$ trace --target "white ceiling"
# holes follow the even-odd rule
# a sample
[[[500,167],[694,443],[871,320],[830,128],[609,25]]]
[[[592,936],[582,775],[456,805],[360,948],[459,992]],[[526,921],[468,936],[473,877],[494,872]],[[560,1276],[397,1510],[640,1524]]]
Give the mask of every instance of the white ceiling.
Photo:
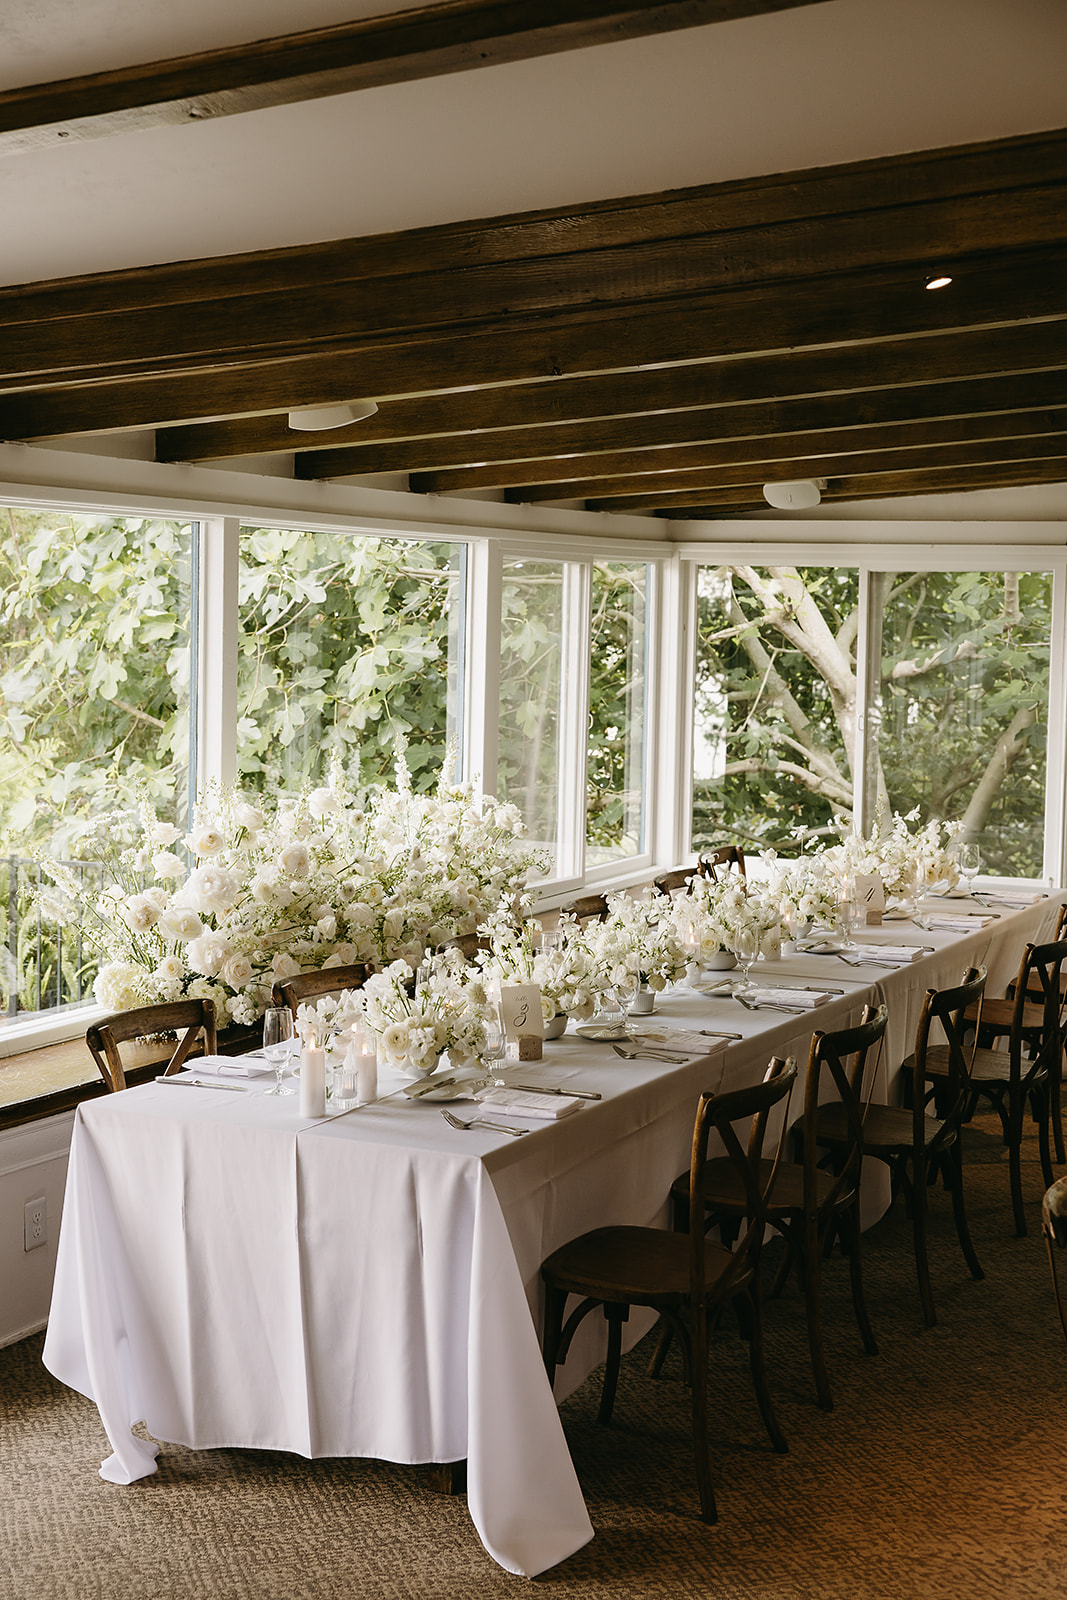
[[[220,119],[87,141],[0,160],[0,284],[400,229],[1000,137],[1067,125],[1067,0],[831,0],[798,10]],[[386,0],[0,0],[0,89],[409,8]]]

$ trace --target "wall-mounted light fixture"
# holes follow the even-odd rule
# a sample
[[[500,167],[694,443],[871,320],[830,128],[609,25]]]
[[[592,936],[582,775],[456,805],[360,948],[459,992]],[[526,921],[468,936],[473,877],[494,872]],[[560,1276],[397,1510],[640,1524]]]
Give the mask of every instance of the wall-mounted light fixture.
[[[775,508],[793,510],[813,508],[819,504],[821,499],[821,490],[826,487],[826,480],[797,480],[764,484],[763,494],[766,501]]]
[[[288,424],[290,429],[298,431],[324,431],[345,426],[365,419],[375,414],[378,408],[374,401],[362,400],[339,405],[297,408],[288,412]]]
[[[927,276],[924,280],[924,287],[928,290],[934,290],[943,288],[949,286],[953,281],[952,276],[942,273]]]

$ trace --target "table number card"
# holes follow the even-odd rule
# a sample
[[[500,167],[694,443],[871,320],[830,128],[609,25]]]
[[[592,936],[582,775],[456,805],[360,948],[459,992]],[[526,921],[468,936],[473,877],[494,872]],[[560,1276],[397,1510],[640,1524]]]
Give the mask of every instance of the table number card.
[[[855,901],[866,906],[866,925],[877,926],[881,925],[886,904],[884,884],[879,874],[856,874],[854,894]]]
[[[500,990],[501,1006],[506,1038],[516,1042],[524,1035],[543,1038],[544,1026],[541,1005],[541,993],[539,985],[533,984],[502,985]]]

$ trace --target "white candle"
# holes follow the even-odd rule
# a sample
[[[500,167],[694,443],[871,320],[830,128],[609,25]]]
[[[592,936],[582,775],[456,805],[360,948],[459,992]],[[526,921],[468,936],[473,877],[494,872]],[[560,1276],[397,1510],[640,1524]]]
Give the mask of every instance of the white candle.
[[[307,1118],[324,1117],[326,1109],[325,1052],[318,1047],[315,1035],[310,1032],[301,1053],[300,1100],[300,1116]]]
[[[377,1097],[377,1071],[376,1038],[371,1034],[363,1037],[361,1041],[361,1048],[357,1057],[357,1105],[364,1105],[375,1101]]]

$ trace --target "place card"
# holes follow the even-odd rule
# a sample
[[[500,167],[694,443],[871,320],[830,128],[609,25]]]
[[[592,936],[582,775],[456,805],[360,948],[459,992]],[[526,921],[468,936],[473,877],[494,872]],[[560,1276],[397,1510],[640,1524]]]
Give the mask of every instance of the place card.
[[[868,926],[880,926],[886,907],[886,899],[884,885],[879,873],[857,874],[854,880],[854,898],[856,902],[863,905],[866,911],[866,922]]]
[[[501,1008],[506,1038],[517,1043],[525,1035],[543,1038],[544,1032],[540,987],[536,984],[502,985],[500,989]]]

